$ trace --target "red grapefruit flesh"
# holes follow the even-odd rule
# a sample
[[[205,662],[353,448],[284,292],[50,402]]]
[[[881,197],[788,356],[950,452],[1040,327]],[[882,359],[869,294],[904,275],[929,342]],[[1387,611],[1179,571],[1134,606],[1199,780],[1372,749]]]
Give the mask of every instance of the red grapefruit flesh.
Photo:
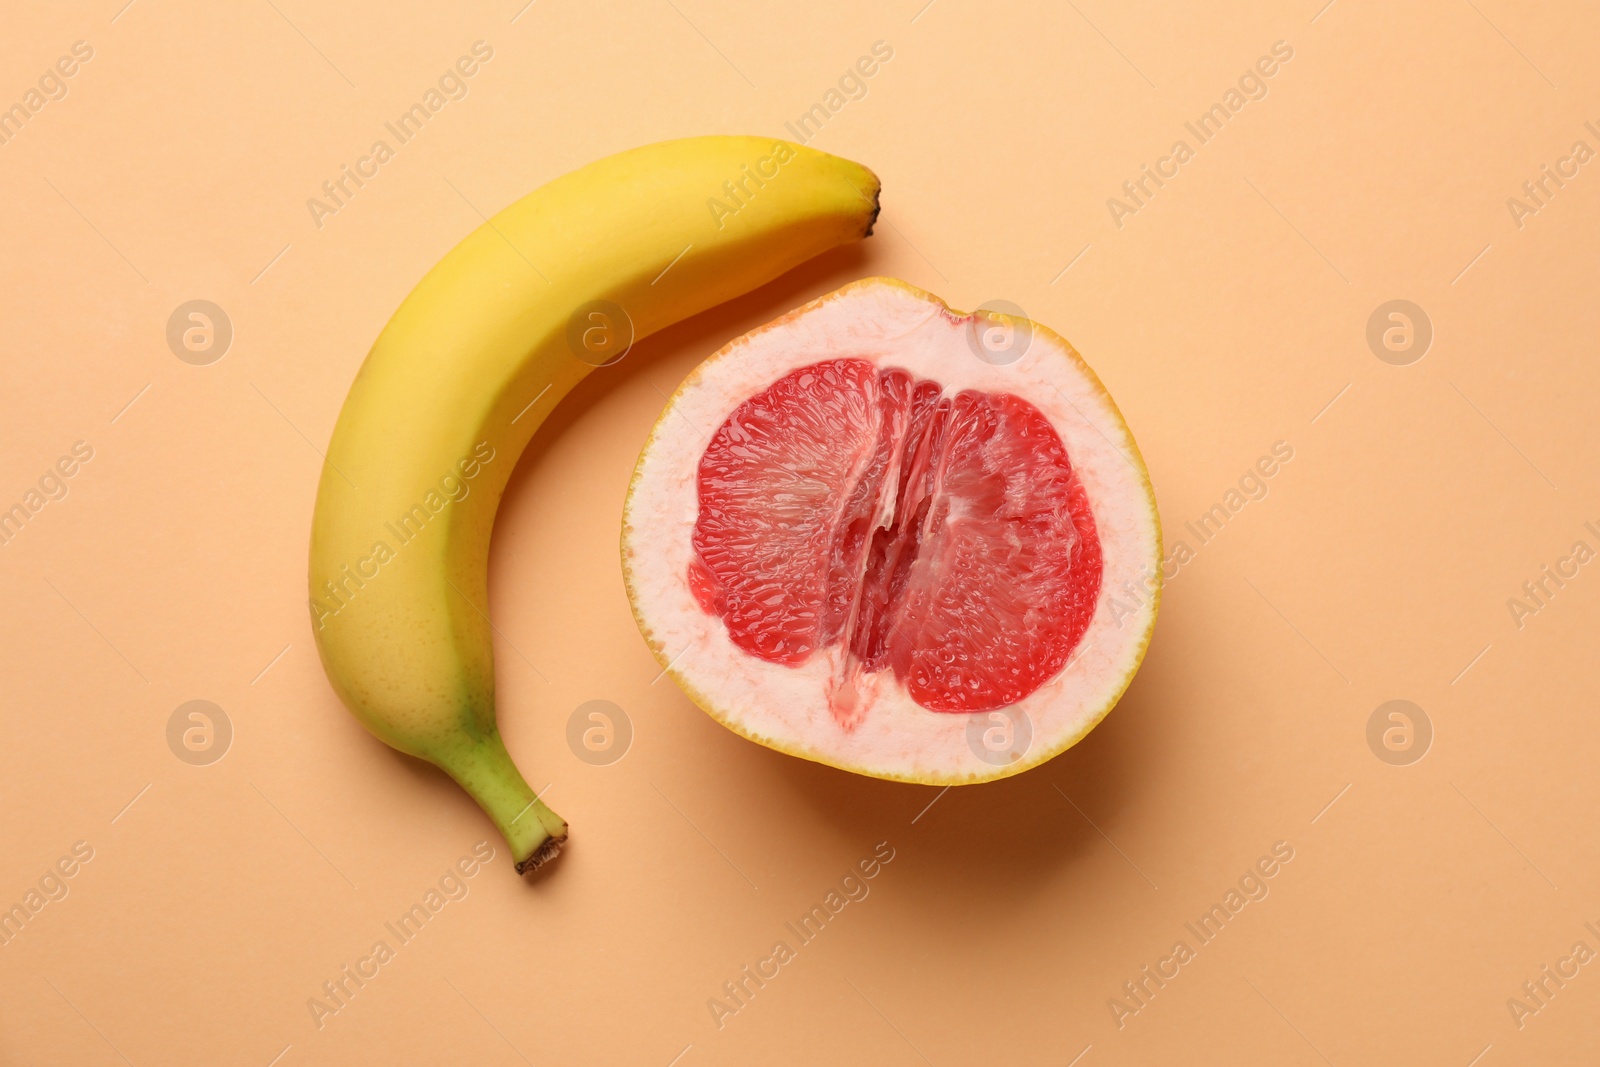
[[[768,662],[796,665],[830,644],[845,649],[853,670],[891,670],[918,705],[941,712],[991,711],[1027,696],[1059,671],[1086,629],[1101,584],[1102,566],[1093,516],[1059,437],[1037,408],[1015,395],[965,391],[949,397],[938,383],[852,357],[799,367],[738,407],[715,433],[698,466],[699,507],[687,580],[703,608],[721,617],[735,647]]]
[[[775,748],[875,776],[948,784],[1005,776],[1047,759],[1082,737],[1117,701],[1143,656],[1159,600],[1160,539],[1151,489],[1130,433],[1100,383],[1066,342],[1033,323],[985,313],[967,317],[903,283],[874,279],[852,285],[736,341],[697,369],[674,396],[641,456],[624,517],[624,570],[636,617],[657,658],[696,702],[731,728]],[[1029,340],[1015,360],[995,360],[981,339],[996,324]]]

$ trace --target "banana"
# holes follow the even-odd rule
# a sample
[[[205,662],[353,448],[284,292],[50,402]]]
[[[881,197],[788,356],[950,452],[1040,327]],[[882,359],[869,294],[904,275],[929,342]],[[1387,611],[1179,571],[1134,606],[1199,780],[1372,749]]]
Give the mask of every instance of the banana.
[[[327,449],[313,518],[309,572],[311,621],[324,670],[342,701],[377,738],[443,769],[477,801],[507,840],[520,873],[555,856],[568,833],[566,823],[540,801],[512,761],[497,729],[487,566],[490,535],[503,490],[521,452],[557,403],[592,370],[624,355],[633,341],[763,284],[817,254],[869,234],[878,211],[879,180],[858,164],[794,144],[765,138],[720,136],[664,142],[611,156],[552,181],[508,207],[464,239],[432,268],[394,313],[356,375]]]

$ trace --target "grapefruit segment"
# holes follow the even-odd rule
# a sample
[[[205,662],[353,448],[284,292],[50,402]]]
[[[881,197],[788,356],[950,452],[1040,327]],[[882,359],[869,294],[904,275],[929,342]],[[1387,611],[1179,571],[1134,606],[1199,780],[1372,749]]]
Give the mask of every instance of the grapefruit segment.
[[[918,705],[940,712],[983,712],[1021,700],[1059,672],[1086,628],[1101,582],[1101,558],[1093,517],[1059,437],[1038,409],[1015,395],[967,390],[948,398],[940,384],[855,357],[801,366],[739,405],[718,428],[700,460],[697,481],[699,509],[687,577],[702,607],[721,619],[734,646],[767,662],[795,665],[829,644],[845,649],[845,672],[891,670]],[[854,727],[853,703],[833,707],[841,726]],[[840,693],[853,692],[855,678],[841,678]]]
[[[697,369],[673,397],[641,455],[624,515],[624,573],[636,617],[653,651],[691,698],[728,726],[774,748],[880,777],[948,784],[1013,774],[1070,746],[1109,711],[1136,671],[1153,626],[1159,595],[1160,536],[1150,485],[1130,433],[1098,380],[1066,342],[1042,327],[1026,324],[1031,342],[1015,362],[998,366],[971,346],[989,312],[966,317],[906,284],[875,278],[846,287],[732,343]],[[1022,723],[1026,743],[997,757],[973,739],[998,722]]]

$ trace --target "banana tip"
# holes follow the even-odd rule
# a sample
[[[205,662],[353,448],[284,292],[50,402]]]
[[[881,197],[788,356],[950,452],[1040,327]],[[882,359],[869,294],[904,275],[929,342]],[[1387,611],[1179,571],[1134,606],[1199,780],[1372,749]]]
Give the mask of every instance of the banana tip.
[[[549,837],[526,859],[517,863],[515,868],[518,875],[532,876],[540,869],[556,858],[567,839],[567,834],[556,837]]]

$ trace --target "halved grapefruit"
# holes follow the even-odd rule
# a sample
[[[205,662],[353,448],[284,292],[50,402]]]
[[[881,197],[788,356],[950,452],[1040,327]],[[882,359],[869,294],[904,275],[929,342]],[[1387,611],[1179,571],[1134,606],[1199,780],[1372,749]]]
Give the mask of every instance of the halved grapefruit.
[[[1116,704],[1143,659],[1159,605],[1161,541],[1153,490],[1133,437],[1100,381],[1065,339],[1023,318],[987,310],[965,315],[902,281],[869,278],[847,286],[730,343],[691,373],[667,405],[642,452],[625,505],[622,542],[625,582],[637,623],[656,659],[695,703],[732,730],[777,750],[870,776],[934,784],[961,784],[1008,776],[1047,760],[1081,739]]]

